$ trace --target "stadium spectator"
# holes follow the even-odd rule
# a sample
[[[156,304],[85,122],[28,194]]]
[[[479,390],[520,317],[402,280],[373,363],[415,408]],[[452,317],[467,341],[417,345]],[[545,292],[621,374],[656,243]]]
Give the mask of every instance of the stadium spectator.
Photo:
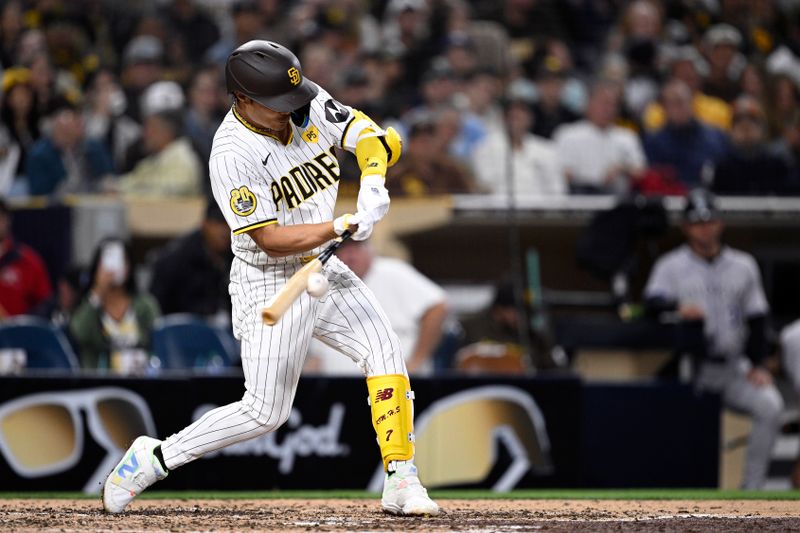
[[[221,90],[221,83],[218,70],[214,67],[207,67],[197,71],[194,76],[188,92],[189,104],[185,119],[185,128],[186,134],[202,163],[209,159],[213,137],[230,103],[226,93]],[[204,177],[208,177],[207,165],[203,164]],[[208,180],[204,180],[205,185]]]
[[[16,65],[19,40],[24,29],[23,7],[21,2],[17,0],[12,0],[4,3],[0,12],[0,64],[1,70],[10,68]]]
[[[174,0],[166,6],[165,13],[166,23],[173,35],[179,37],[183,43],[187,57],[192,58],[202,58],[206,52],[220,38],[220,32],[213,19],[200,8],[197,0]]]
[[[150,294],[137,291],[130,251],[123,241],[116,239],[106,239],[98,245],[89,269],[89,286],[80,304],[73,314],[70,323],[70,332],[78,347],[81,367],[93,369],[108,369],[119,365],[118,359],[133,350],[148,350],[150,346],[152,326],[160,313],[157,302]]]
[[[529,107],[524,101],[512,100],[506,104],[505,117],[507,131],[495,131],[484,139],[474,151],[472,162],[477,183],[486,191],[497,194],[508,194],[509,170],[514,179],[513,188],[515,194],[543,196],[567,194],[567,185],[556,152],[554,144],[548,140],[530,133],[533,118]],[[508,158],[511,158],[510,170],[507,162]]]
[[[538,136],[550,139],[557,128],[561,125],[577,121],[580,117],[562,102],[562,95],[567,72],[565,68],[555,56],[547,56],[538,69],[536,78],[537,98],[532,107],[533,111],[532,132]]]
[[[631,180],[644,169],[645,161],[640,142],[637,136],[630,131],[613,125],[618,114],[619,98],[617,88],[601,81],[592,88],[586,115],[586,119],[559,127],[554,135],[559,162],[564,170],[572,193],[583,194],[623,193],[629,190]]]
[[[200,227],[186,235],[176,238],[164,247],[154,264],[150,291],[159,303],[161,309],[164,314],[181,313],[190,313],[216,319],[221,323],[230,324],[230,299],[228,293],[228,276],[232,259],[231,244],[231,232],[216,202],[210,200],[208,204]]]
[[[439,58],[434,63],[432,67],[424,73],[420,86],[421,104],[413,108],[402,118],[407,125],[425,117],[429,117],[438,111],[441,107],[452,104],[458,89],[457,81],[452,70],[445,60]]]
[[[433,371],[433,354],[442,336],[442,327],[448,312],[444,291],[438,286],[410,265],[398,259],[376,256],[368,242],[347,240],[337,252],[338,257],[359,276],[378,299],[399,339],[409,374],[430,375]],[[320,361],[313,362],[311,367],[327,374],[360,374],[358,367],[341,353],[323,344],[325,340],[323,331],[321,342],[313,341],[310,353]]]
[[[125,47],[122,58],[123,65],[120,77],[121,82],[128,104],[125,112],[138,123],[141,119],[138,104],[143,91],[153,83],[162,79],[164,74],[164,45],[160,39],[152,35],[140,35],[130,40]]]
[[[202,191],[200,162],[189,141],[183,134],[183,121],[179,112],[170,110],[152,114],[144,120],[143,139],[147,156],[138,163],[132,171],[108,183],[108,187],[127,196],[159,198],[172,197],[188,197],[200,195]]]
[[[645,135],[644,148],[650,165],[677,180],[685,186],[690,188],[699,184],[708,185],[713,175],[714,167],[725,155],[728,149],[728,143],[724,133],[718,129],[703,123],[693,116],[691,89],[680,79],[673,79],[664,86],[661,98],[667,121],[665,126],[655,132]]]
[[[517,0],[504,0],[497,2],[486,2],[484,7],[483,18],[499,22],[507,31],[512,41],[512,45],[528,52],[535,50],[542,40],[562,37],[566,34],[565,23],[562,18],[562,13],[556,0],[521,1]]]
[[[48,117],[50,133],[37,141],[31,148],[27,156],[27,177],[30,195],[58,195],[74,193],[88,193],[100,191],[101,180],[112,175],[114,171],[112,157],[107,147],[99,140],[86,137],[83,117],[77,109],[64,99],[54,105],[54,110]]]
[[[224,36],[208,49],[206,56],[208,60],[223,67],[231,52],[240,45],[253,39],[270,39],[275,40],[275,36],[264,29],[272,26],[265,24],[262,12],[259,8],[259,3],[255,0],[236,0],[231,7],[231,15],[233,27],[232,33],[229,37]]]
[[[26,171],[25,167],[27,156],[27,152],[40,136],[39,125],[39,116],[32,87],[30,83],[30,70],[20,67],[13,67],[3,71],[2,82],[2,98],[0,98],[0,121],[9,131],[12,141],[19,149],[20,153],[17,167],[14,171],[15,175],[23,175]]]
[[[31,314],[42,317],[58,328],[62,329],[69,336],[69,325],[72,315],[79,304],[81,300],[84,271],[79,267],[70,267],[57,278],[56,289],[52,296],[37,306]]]
[[[432,58],[437,56],[440,48],[438,39],[442,29],[440,26],[447,20],[438,13],[431,13],[431,7],[438,8],[438,4],[429,4],[424,0],[390,0],[385,10],[382,31],[382,39],[384,49],[392,53],[397,54],[402,66],[405,82],[417,88],[420,83],[423,73],[427,71]]]
[[[714,192],[726,195],[783,195],[795,193],[794,184],[790,182],[788,162],[771,148],[767,142],[767,128],[764,110],[754,98],[742,95],[734,104],[733,126],[730,133],[732,148],[716,167],[713,185]]]
[[[660,78],[659,63],[665,53],[662,36],[664,23],[662,13],[662,6],[650,0],[637,0],[628,4],[620,20],[619,27],[612,32],[608,40],[607,55],[603,62],[606,68],[613,63],[618,68],[624,68],[626,77],[624,93],[624,102],[639,115],[648,103],[657,98],[658,92],[658,82]]]
[[[30,312],[49,297],[51,293],[51,285],[45,265],[37,253],[29,247],[14,240],[11,231],[11,213],[7,204],[0,197],[0,321],[10,316],[25,314]]]
[[[20,156],[20,150],[19,146],[14,140],[5,124],[0,123],[0,197],[5,197],[10,195],[15,184]]]
[[[502,89],[502,83],[495,71],[487,68],[475,71],[466,82],[464,92],[468,99],[470,111],[481,124],[487,135],[494,133],[503,132],[505,128],[502,109],[498,102]]]
[[[81,90],[79,82],[73,73],[55,67],[50,56],[46,50],[42,50],[33,54],[30,60],[26,64],[30,71],[30,82],[35,96],[34,100],[36,104],[39,115],[43,116],[49,113],[58,103],[60,99],[65,99],[72,104],[77,105],[81,97]],[[83,76],[87,75],[81,71]]]
[[[721,394],[723,403],[729,408],[746,413],[754,419],[749,440],[743,482],[744,489],[760,489],[764,484],[773,444],[778,433],[783,402],[770,374],[762,365],[766,352],[766,318],[769,311],[757,264],[750,254],[724,246],[721,239],[723,228],[713,197],[705,191],[695,189],[688,198],[682,227],[687,243],[663,256],[654,265],[644,292],[646,307],[652,315],[672,314],[680,321],[681,337],[686,338],[694,331],[699,339],[695,354],[698,364],[695,377],[696,386],[701,390]]]
[[[140,115],[144,121],[151,115],[164,111],[172,111],[182,115],[186,102],[186,97],[182,88],[179,84],[173,81],[162,81],[155,82],[146,88],[142,94],[139,101]]]
[[[514,285],[506,281],[496,286],[492,302],[487,308],[461,321],[464,333],[459,351],[456,355],[456,365],[463,370],[472,371],[492,371],[504,373],[521,373],[529,370],[545,370],[558,367],[552,356],[550,342],[546,334],[528,328],[529,339],[523,339],[522,318],[514,294]]]
[[[452,158],[460,162],[468,162],[476,147],[485,137],[487,133],[481,120],[470,111],[461,109],[452,104],[444,104],[437,109],[433,117],[436,123],[436,142],[442,146]]]
[[[703,93],[730,103],[735,99],[739,92],[740,81],[743,70],[747,63],[743,55],[739,52],[742,41],[741,35],[737,29],[730,25],[722,23],[713,26],[704,34],[703,43],[709,66],[708,74],[703,84]]]
[[[708,65],[696,49],[690,46],[685,46],[676,50],[671,54],[668,78],[676,78],[685,82],[692,92],[692,106],[695,118],[703,123],[726,131],[730,128],[732,111],[729,105],[724,101],[718,98],[704,94],[701,89],[704,78],[708,71]],[[666,122],[665,110],[659,102],[653,102],[645,109],[643,120],[645,130],[651,131],[661,128]]]
[[[120,170],[125,169],[127,165],[126,159],[128,152],[134,144],[140,142],[142,126],[125,113],[129,103],[112,70],[108,69],[101,69],[91,78],[86,95],[86,106],[85,113],[86,133],[88,138],[95,139],[105,144],[111,152],[115,169]]]
[[[403,157],[392,167],[388,170],[386,185],[391,194],[402,196],[421,197],[438,194],[466,193],[474,191],[474,186],[468,173],[460,164],[448,155],[446,147],[437,137],[437,127],[432,121],[421,121],[411,125],[405,144]]]
[[[780,134],[786,118],[791,116],[800,111],[800,79],[796,80],[785,74],[775,74],[769,78],[767,83],[768,91],[768,95],[766,100],[769,105],[767,108],[768,112],[768,123],[770,127],[770,136],[774,137]]]
[[[800,186],[800,109],[785,119],[780,137],[771,143],[770,148],[773,152],[784,160],[788,167],[788,180],[791,186],[797,191]]]

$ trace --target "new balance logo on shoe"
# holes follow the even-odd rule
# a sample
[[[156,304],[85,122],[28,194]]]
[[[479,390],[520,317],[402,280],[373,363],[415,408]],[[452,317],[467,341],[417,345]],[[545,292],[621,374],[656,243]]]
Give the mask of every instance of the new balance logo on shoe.
[[[130,462],[128,463],[123,463],[118,470],[117,474],[124,479],[126,476],[126,472],[131,474],[135,473],[139,466],[139,464],[135,454],[131,453],[129,456]]]

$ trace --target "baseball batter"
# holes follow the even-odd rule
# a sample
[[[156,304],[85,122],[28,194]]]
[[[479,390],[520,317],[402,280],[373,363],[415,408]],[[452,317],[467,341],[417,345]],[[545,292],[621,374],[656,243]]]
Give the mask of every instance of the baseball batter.
[[[688,243],[663,256],[656,262],[645,289],[646,302],[652,310],[676,312],[686,328],[686,322],[702,323],[705,339],[704,354],[697,375],[697,385],[702,389],[719,393],[726,407],[751,415],[754,420],[748,445],[743,483],[744,489],[760,489],[766,478],[772,447],[779,430],[783,401],[768,372],[760,364],[766,354],[765,318],[769,310],[756,261],[748,254],[722,245],[720,238],[723,228],[712,195],[698,189],[690,194],[685,212],[683,229]]]
[[[173,470],[205,454],[277,429],[289,416],[309,343],[313,336],[359,362],[367,377],[372,416],[386,472],[381,506],[389,513],[405,515],[435,515],[440,511],[420,483],[414,463],[413,398],[400,345],[376,299],[357,276],[334,256],[324,267],[331,288],[319,300],[303,293],[274,327],[264,325],[260,309],[306,261],[318,254],[328,242],[349,229],[355,240],[365,240],[390,207],[384,180],[386,169],[400,158],[400,138],[393,129],[383,130],[363,113],[338,102],[304,75],[297,59],[287,48],[269,41],[251,41],[234,50],[226,64],[226,84],[235,101],[215,135],[209,163],[213,193],[233,233],[232,247],[235,255],[230,278],[234,334],[240,341],[246,392],[240,401],[211,411],[183,430],[162,441],[144,436],[137,438],[104,483],[103,499],[105,510],[118,514],[143,490]],[[333,148],[341,147],[355,154],[363,174],[356,213],[333,219],[340,174]]]

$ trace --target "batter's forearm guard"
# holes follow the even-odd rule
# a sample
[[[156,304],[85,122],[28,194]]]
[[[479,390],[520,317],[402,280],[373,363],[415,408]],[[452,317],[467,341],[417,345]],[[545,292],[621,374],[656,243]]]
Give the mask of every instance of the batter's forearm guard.
[[[414,455],[413,410],[413,392],[410,388],[410,383],[406,375],[396,374],[368,377],[367,381],[373,426],[375,430],[383,459],[385,471],[391,461],[403,461],[412,459]]]

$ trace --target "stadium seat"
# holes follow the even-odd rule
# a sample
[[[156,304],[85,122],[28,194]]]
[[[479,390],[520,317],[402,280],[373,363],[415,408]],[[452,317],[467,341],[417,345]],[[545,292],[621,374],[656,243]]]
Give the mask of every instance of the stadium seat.
[[[9,319],[0,324],[0,349],[23,349],[26,353],[26,368],[35,369],[57,369],[78,370],[80,365],[76,356],[63,332],[41,318],[26,316],[20,316]]]
[[[190,314],[174,314],[163,317],[156,321],[152,334],[153,353],[160,359],[162,369],[185,369],[210,370],[232,366],[239,355],[235,340],[227,333],[210,325],[203,318]]]

